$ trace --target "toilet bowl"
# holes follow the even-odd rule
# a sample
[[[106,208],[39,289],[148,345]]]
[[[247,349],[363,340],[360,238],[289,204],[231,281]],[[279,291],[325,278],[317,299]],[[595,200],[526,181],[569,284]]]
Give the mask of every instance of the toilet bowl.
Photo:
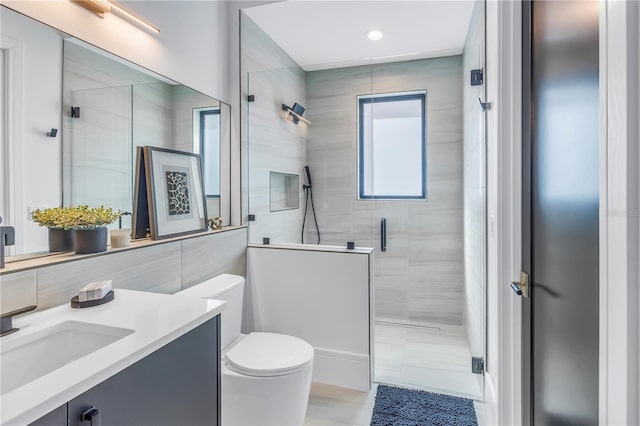
[[[297,337],[275,333],[255,332],[243,336],[240,331],[243,305],[244,277],[224,273],[175,294],[185,296],[224,300],[228,302],[221,316],[222,376],[222,426],[244,425],[278,426],[293,425],[302,425],[306,413],[311,381],[314,351],[311,345]]]

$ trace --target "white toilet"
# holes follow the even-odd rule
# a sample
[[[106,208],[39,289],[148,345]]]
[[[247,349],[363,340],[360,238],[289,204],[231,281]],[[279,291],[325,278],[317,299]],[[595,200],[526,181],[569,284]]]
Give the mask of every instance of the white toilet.
[[[311,345],[296,337],[281,334],[258,332],[243,335],[240,331],[243,307],[244,278],[239,275],[222,274],[175,294],[196,297],[223,300],[227,302],[226,309],[222,312],[221,329],[222,361],[222,426],[275,425],[279,426],[294,425],[302,425],[306,412],[310,389],[314,351]]]

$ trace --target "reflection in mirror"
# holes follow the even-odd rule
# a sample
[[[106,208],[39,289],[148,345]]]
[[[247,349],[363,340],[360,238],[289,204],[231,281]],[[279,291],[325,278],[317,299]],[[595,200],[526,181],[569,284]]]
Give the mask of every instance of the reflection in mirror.
[[[134,149],[138,146],[148,145],[202,154],[206,183],[208,211],[211,217],[220,216],[220,101],[135,66],[74,39],[64,42],[63,109],[63,201],[65,205],[102,204],[131,213],[132,206]],[[129,228],[131,216],[123,218],[122,226]]]
[[[275,172],[271,171],[270,174],[270,211],[272,212],[284,210],[295,209],[299,208],[299,175]]]
[[[30,220],[30,212],[36,209],[70,205],[105,206],[132,212],[135,146],[151,145],[202,154],[203,168],[207,181],[207,208],[210,217],[223,216],[225,225],[229,223],[229,177],[219,173],[229,173],[230,137],[230,106],[54,29],[2,6],[0,10],[2,38],[1,71],[3,109],[8,112],[2,115],[2,143],[0,151],[0,212],[5,224],[16,227],[16,246],[7,249],[8,262],[47,254],[47,230]],[[131,216],[124,216],[120,226],[117,222],[110,227],[131,228]],[[57,135],[53,136],[51,129],[58,129]]]

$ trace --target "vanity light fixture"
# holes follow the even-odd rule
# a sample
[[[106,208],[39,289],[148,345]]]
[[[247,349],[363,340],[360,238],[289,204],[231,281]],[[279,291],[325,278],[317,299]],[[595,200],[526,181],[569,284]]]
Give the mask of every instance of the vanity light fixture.
[[[110,3],[106,0],[69,0],[73,3],[93,13],[99,17],[103,19],[105,14],[110,12],[111,8]]]
[[[160,34],[160,29],[152,24],[137,16],[131,12],[121,6],[117,4],[113,1],[109,0],[111,6],[111,10],[113,13],[134,23],[157,34]]]
[[[104,19],[105,14],[110,12],[143,28],[158,34],[160,33],[160,29],[154,25],[137,16],[131,12],[111,0],[70,0],[70,1]]]
[[[367,38],[373,41],[377,41],[382,39],[384,36],[383,32],[380,30],[371,30],[367,32]]]

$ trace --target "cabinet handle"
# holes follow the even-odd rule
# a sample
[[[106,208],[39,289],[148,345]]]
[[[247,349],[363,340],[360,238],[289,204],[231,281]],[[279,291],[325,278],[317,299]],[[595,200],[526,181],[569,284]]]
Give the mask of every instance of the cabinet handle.
[[[94,406],[82,413],[81,418],[82,422],[89,421],[91,425],[92,426],[101,426],[101,414],[99,410],[94,407],[96,406]]]
[[[382,252],[386,252],[386,241],[387,243],[386,234],[386,228],[387,230],[386,223],[386,219],[382,217],[381,222],[381,250]]]

